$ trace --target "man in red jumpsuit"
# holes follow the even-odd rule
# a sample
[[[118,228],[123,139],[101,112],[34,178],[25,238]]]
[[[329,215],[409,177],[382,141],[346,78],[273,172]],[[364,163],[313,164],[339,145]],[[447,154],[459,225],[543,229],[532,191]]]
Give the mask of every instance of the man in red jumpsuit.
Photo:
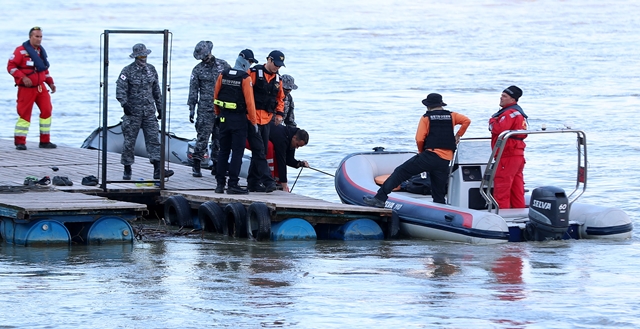
[[[525,208],[523,171],[525,163],[524,154],[525,144],[524,139],[527,135],[514,135],[507,140],[495,174],[493,195],[498,204],[499,208],[503,209],[512,208]],[[507,130],[526,130],[528,117],[517,103],[523,93],[521,89],[513,85],[504,90],[501,95],[500,102],[501,109],[489,118],[489,129],[491,132],[491,147],[495,147],[498,136],[503,132]]]
[[[42,38],[42,30],[38,27],[33,27],[29,33],[29,39],[15,49],[8,62],[7,70],[15,78],[15,83],[18,88],[17,99],[17,111],[19,118],[14,131],[14,141],[17,150],[26,150],[26,137],[29,130],[32,111],[34,103],[38,105],[40,112],[40,139],[39,148],[55,149],[57,145],[50,142],[50,134],[52,107],[50,95],[45,83],[51,88],[51,93],[55,93],[56,87],[53,80],[48,71],[49,65],[45,49],[41,46]]]

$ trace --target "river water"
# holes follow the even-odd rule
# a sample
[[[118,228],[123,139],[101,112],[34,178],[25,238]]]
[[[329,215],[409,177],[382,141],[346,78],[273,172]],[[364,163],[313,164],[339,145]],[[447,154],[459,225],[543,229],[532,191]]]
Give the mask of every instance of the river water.
[[[310,144],[296,153],[316,168],[332,174],[346,154],[382,145],[389,150],[413,150],[415,129],[424,109],[420,102],[429,92],[441,93],[449,108],[473,119],[467,137],[487,136],[486,119],[497,110],[501,90],[514,83],[525,91],[520,103],[530,117],[531,129],[573,127],[587,132],[589,185],[580,202],[619,206],[637,223],[640,213],[637,202],[640,184],[630,173],[640,161],[639,123],[640,27],[638,1],[535,1],[497,0],[427,1],[325,0],[298,2],[183,1],[157,0],[146,4],[115,0],[74,0],[21,4],[2,0],[0,51],[8,57],[33,25],[41,26],[58,91],[54,96],[52,141],[77,148],[99,122],[101,80],[109,85],[110,124],[117,124],[121,111],[115,100],[115,81],[134,44],[143,41],[152,52],[148,61],[161,68],[162,40],[160,35],[111,35],[109,76],[101,77],[101,33],[105,30],[139,29],[171,31],[170,130],[182,137],[195,137],[186,104],[190,71],[197,63],[191,53],[199,40],[212,40],[214,55],[233,63],[240,49],[251,48],[262,63],[271,49],[283,50],[287,67],[280,71],[295,76],[299,89],[293,92],[298,125],[310,132]],[[412,240],[368,242],[331,242],[285,243],[253,242],[216,236],[149,239],[126,246],[54,248],[20,248],[0,243],[0,328],[261,328],[605,328],[636,328],[640,326],[640,243],[637,231],[625,241],[570,241],[479,246]],[[529,188],[549,183],[570,190],[575,164],[574,139],[546,141],[531,137],[528,143],[525,179]],[[303,169],[293,191],[339,203],[331,176]],[[12,138],[15,121],[15,89],[8,73],[0,80],[0,138]],[[37,124],[33,124],[27,140],[37,141]],[[289,179],[293,181],[299,172],[291,170]]]

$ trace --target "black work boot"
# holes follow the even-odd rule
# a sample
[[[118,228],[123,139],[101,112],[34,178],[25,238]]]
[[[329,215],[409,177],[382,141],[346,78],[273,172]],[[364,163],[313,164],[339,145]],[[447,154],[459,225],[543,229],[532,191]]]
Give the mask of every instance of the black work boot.
[[[248,190],[237,185],[232,186],[230,185],[227,189],[227,194],[248,194],[249,192]]]
[[[385,208],[385,201],[380,200],[374,197],[364,196],[363,198],[363,202],[368,205],[374,207],[381,208]]]
[[[160,179],[160,173],[161,165],[160,161],[154,161],[153,163],[154,169],[153,179]],[[165,174],[165,178],[170,177],[174,174],[174,171],[173,170],[165,169],[164,176]]]
[[[195,158],[191,160],[193,160],[192,169],[192,173],[193,177],[202,177],[201,168],[201,160],[199,159],[195,159]]]
[[[131,165],[124,165],[123,180],[131,180],[132,172],[132,170]]]
[[[39,144],[39,148],[52,149],[58,148],[57,147],[57,145],[53,143],[49,142],[44,142],[46,143],[40,142]]]
[[[225,193],[224,192],[225,183],[224,182],[222,183],[217,183],[215,190],[215,193],[221,194]]]

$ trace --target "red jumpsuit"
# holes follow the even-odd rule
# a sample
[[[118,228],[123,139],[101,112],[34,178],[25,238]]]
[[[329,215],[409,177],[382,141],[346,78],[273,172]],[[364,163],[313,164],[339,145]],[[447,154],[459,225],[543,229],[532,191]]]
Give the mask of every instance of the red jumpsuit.
[[[40,143],[50,143],[50,134],[52,107],[50,95],[45,83],[50,86],[55,84],[48,70],[37,72],[33,62],[23,45],[17,47],[8,62],[7,69],[9,73],[13,76],[18,87],[17,100],[17,111],[19,118],[14,130],[14,143],[17,145],[22,144],[26,144],[26,137],[29,130],[32,111],[35,102],[40,110]],[[32,82],[32,87],[26,87],[22,80],[26,75]],[[40,52],[40,48],[36,48],[36,51]]]
[[[526,145],[523,140],[527,135],[514,135],[507,141],[495,175],[493,195],[501,209],[514,208],[525,208],[523,171],[525,163],[524,154],[524,150]],[[526,118],[516,109],[511,108],[489,119],[489,128],[492,136],[491,143],[492,149],[497,141],[497,137],[503,132],[507,130],[527,130],[527,125]],[[510,103],[506,108],[515,105]]]

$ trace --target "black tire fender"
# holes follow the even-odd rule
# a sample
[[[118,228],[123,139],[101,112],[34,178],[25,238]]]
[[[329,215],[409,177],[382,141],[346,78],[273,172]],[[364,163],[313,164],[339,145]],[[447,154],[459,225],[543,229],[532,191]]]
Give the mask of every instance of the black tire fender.
[[[229,233],[232,232],[234,237],[241,238],[247,238],[246,214],[246,210],[243,204],[238,202],[234,202],[226,205],[224,209],[225,215],[225,222],[229,229]]]
[[[400,221],[398,213],[396,211],[392,211],[392,215],[387,222],[387,227],[386,238],[389,239],[394,239],[399,237],[400,227]]]
[[[193,221],[191,213],[191,208],[189,202],[183,196],[179,195],[175,195],[170,197],[165,201],[164,206],[164,214],[165,220],[168,225],[175,225],[183,227],[193,227]]]
[[[265,203],[260,202],[256,202],[251,204],[248,208],[247,213],[247,234],[249,238],[254,238],[260,241],[265,240],[270,238],[271,230],[271,222],[270,211],[268,207]]]
[[[213,201],[209,201],[202,203],[198,209],[198,217],[200,221],[200,224],[203,230],[209,232],[220,233],[224,235],[228,235],[228,227],[225,222],[225,213],[219,205]]]

